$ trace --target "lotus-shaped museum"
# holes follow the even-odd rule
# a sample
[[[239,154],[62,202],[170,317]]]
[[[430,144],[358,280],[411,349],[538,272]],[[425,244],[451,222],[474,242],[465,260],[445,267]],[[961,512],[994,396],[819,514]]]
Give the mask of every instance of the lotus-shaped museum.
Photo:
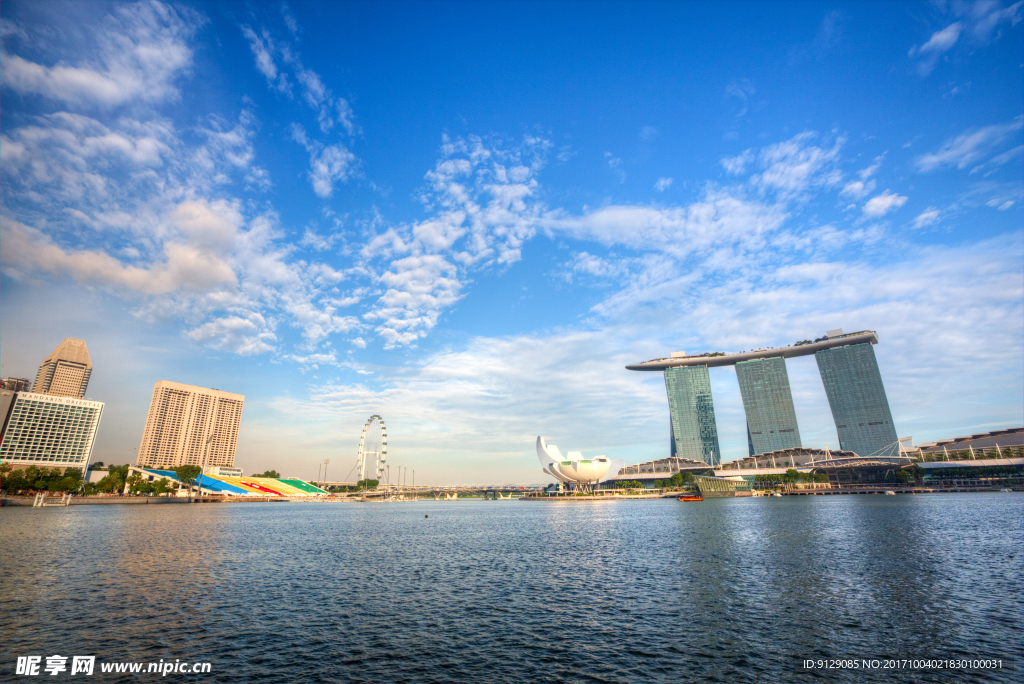
[[[570,451],[564,457],[556,445],[548,445],[542,437],[538,436],[536,446],[538,458],[544,471],[561,482],[568,484],[588,487],[601,481],[615,476],[624,465],[624,461],[618,460],[613,461],[602,455],[588,459],[584,459],[580,451]]]

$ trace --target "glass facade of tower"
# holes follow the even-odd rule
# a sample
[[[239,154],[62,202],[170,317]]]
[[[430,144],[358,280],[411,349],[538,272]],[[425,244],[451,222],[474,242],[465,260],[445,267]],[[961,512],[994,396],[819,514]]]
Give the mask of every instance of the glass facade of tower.
[[[670,416],[675,455],[704,462],[713,467],[721,466],[721,453],[717,431],[709,375],[707,366],[686,366],[669,368],[664,371],[670,410]]]
[[[862,456],[867,456],[897,441],[896,433],[873,348],[870,344],[864,343],[819,351],[815,355],[839,436],[841,449],[854,452]]]
[[[752,455],[802,446],[785,361],[781,356],[740,362],[735,365],[747,420],[749,445]]]

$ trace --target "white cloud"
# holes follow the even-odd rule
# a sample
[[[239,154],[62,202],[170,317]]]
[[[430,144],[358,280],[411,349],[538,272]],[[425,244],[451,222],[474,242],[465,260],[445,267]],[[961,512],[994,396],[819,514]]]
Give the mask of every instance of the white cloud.
[[[993,148],[1021,129],[1024,124],[1024,117],[1019,116],[1009,122],[987,126],[980,129],[972,129],[946,141],[937,152],[921,155],[915,161],[919,171],[926,172],[945,166],[954,166],[963,169],[990,154]]]
[[[309,139],[304,128],[300,125],[293,123],[290,128],[293,139],[306,149],[310,156],[310,165],[309,178],[314,191],[321,199],[332,196],[335,182],[346,182],[357,170],[359,159],[343,145],[337,144],[324,146],[317,142]]]
[[[439,255],[409,256],[391,263],[390,270],[381,275],[380,281],[388,288],[378,301],[381,306],[363,316],[370,321],[381,321],[376,330],[385,341],[385,348],[413,343],[436,325],[440,312],[459,300],[462,284],[458,279],[458,268]]]
[[[781,207],[749,200],[725,190],[709,188],[701,199],[685,207],[661,207],[618,205],[603,207],[578,216],[572,216],[559,212],[550,212],[541,221],[539,225],[583,239],[595,240],[606,245],[618,244],[645,251],[659,251],[678,256],[729,248],[752,249],[763,244],[766,235],[780,227],[786,215]]]
[[[344,182],[352,174],[354,165],[357,161],[355,155],[340,145],[330,145],[317,152],[311,152],[310,165],[310,180],[316,194],[322,198],[329,197],[333,191],[334,182]]]
[[[903,206],[909,198],[907,197],[892,193],[888,189],[882,193],[872,198],[863,206],[862,211],[864,216],[874,218],[883,216],[888,213]]]
[[[629,271],[629,262],[624,260],[610,260],[584,252],[574,253],[572,259],[564,266],[568,269],[564,275],[566,280],[571,282],[573,274],[583,274],[602,279],[627,275]]]
[[[995,29],[1004,22],[1008,22],[1015,27],[1021,21],[1024,2],[1019,1],[1007,7],[1003,7],[999,1],[988,1],[954,5],[954,9],[970,23],[970,31],[975,40],[982,44],[986,43],[990,40]]]
[[[224,260],[194,244],[168,242],[163,245],[163,259],[146,267],[125,266],[118,260],[99,250],[66,251],[38,230],[3,217],[3,241],[0,247],[0,260],[21,269],[44,271],[58,280],[68,276],[77,281],[105,285],[111,285],[150,295],[161,295],[186,290],[203,291],[235,288],[236,280],[233,270]]]
[[[738,175],[744,173],[749,165],[754,161],[756,157],[752,149],[748,149],[736,157],[726,158],[721,159],[720,162],[727,172],[734,175]]]
[[[316,114],[319,127],[324,134],[329,133],[335,125],[341,125],[349,137],[360,133],[351,104],[345,98],[334,95],[318,73],[304,66],[297,49],[287,41],[276,40],[265,27],[259,35],[250,26],[241,26],[242,33],[249,41],[251,50],[254,56],[256,68],[267,78],[268,87],[292,97],[292,79],[301,86],[301,98]],[[299,28],[293,16],[286,10],[281,11],[293,36],[297,35]],[[284,72],[290,68],[291,78]]]
[[[607,161],[608,167],[618,180],[620,183],[624,183],[626,179],[626,175],[622,167],[624,162],[621,158],[615,157],[609,152],[605,152],[605,157]]]
[[[992,40],[996,27],[1005,22],[1014,26],[1020,22],[1024,2],[1018,2],[1008,7],[1003,7],[1001,3],[995,0],[984,0],[971,3],[954,3],[947,6],[960,19],[933,33],[923,45],[910,47],[908,56],[922,58],[918,65],[918,71],[923,76],[930,74],[937,64],[940,57],[955,46],[963,35],[968,35],[976,45],[986,45]]]
[[[272,331],[267,329],[265,320],[256,313],[247,318],[236,316],[228,316],[210,321],[188,332],[187,336],[194,341],[207,344],[216,348],[222,348],[243,356],[263,353],[273,350],[276,338]]]
[[[830,148],[817,146],[811,143],[819,136],[813,132],[803,132],[786,141],[766,146],[759,151],[747,150],[737,157],[723,158],[720,162],[727,172],[733,175],[743,174],[753,167],[761,171],[751,175],[748,182],[762,193],[773,192],[781,199],[786,200],[797,198],[816,187],[837,185],[841,180],[841,174],[836,165],[844,139],[837,138]]]
[[[934,207],[928,207],[923,211],[913,220],[912,225],[915,229],[919,229],[935,223],[940,219],[940,211]]]
[[[15,54],[2,53],[2,74],[3,86],[24,94],[38,95],[66,103],[70,106],[108,109],[131,102],[156,103],[179,97],[176,80],[191,68],[193,52],[186,43],[205,19],[190,9],[153,2],[118,5],[94,31],[96,52],[73,67],[60,63],[51,66],[35,63]]]
[[[927,42],[920,46],[915,46],[910,49],[909,56],[913,56],[918,54],[941,53],[946,51],[953,47],[958,40],[963,27],[960,22],[956,22],[934,33]]]
[[[655,190],[659,192],[663,192],[671,186],[673,182],[673,178],[667,177],[663,177],[658,179],[654,186]]]
[[[872,180],[866,182],[862,180],[848,182],[839,193],[842,196],[851,197],[855,199],[861,199],[876,188],[876,182]]]

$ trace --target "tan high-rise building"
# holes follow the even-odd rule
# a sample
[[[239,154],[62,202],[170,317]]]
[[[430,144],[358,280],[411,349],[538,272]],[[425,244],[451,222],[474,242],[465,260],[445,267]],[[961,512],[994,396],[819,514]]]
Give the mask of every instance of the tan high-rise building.
[[[182,465],[203,465],[204,457],[206,466],[233,466],[244,401],[244,395],[161,380],[155,384],[137,461],[138,466],[162,469],[172,469]],[[207,441],[212,436],[207,455]]]
[[[92,367],[86,344],[83,340],[68,337],[52,352],[40,366],[33,389],[33,393],[78,398],[84,398],[91,374]]]

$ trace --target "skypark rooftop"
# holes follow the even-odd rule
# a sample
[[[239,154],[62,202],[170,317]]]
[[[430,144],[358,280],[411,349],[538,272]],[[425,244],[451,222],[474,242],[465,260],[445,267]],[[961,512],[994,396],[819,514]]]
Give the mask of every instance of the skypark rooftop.
[[[716,367],[734,365],[740,362],[758,359],[777,357],[789,358],[814,354],[819,351],[843,346],[866,343],[878,344],[877,332],[871,331],[862,331],[856,333],[832,335],[813,341],[800,342],[794,345],[780,348],[771,348],[731,354],[714,352],[691,356],[675,356],[657,359],[626,366],[627,370],[644,371],[661,371],[668,368],[684,366],[699,366]]]

